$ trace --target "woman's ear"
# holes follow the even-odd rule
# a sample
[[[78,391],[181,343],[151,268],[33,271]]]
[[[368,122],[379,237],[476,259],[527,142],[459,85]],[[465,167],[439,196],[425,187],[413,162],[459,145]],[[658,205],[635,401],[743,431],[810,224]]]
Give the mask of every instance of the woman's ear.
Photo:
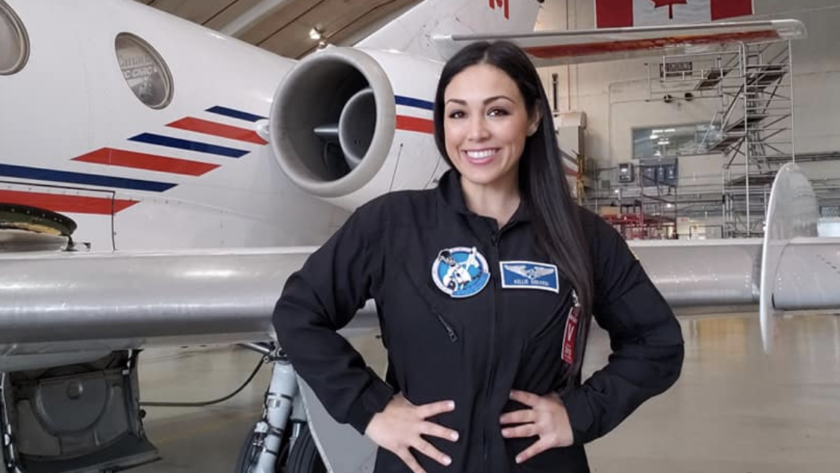
[[[536,109],[531,115],[529,122],[528,131],[527,133],[529,137],[536,133],[538,129],[541,122],[542,117],[541,113],[539,109]]]

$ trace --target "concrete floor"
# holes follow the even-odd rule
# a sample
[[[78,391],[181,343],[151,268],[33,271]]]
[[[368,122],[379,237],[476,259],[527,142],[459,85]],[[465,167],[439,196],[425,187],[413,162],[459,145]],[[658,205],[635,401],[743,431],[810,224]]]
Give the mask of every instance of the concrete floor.
[[[774,355],[767,357],[762,352],[757,314],[750,313],[680,318],[686,342],[686,360],[681,380],[667,393],[647,403],[612,433],[588,446],[593,472],[688,473],[692,472],[763,473],[806,471],[813,473],[836,473],[840,467],[840,316],[811,314],[783,320]],[[259,415],[269,370],[266,366],[247,389],[233,399],[217,406],[199,409],[148,408],[146,425],[150,438],[159,448],[165,459],[134,471],[163,473],[174,472],[231,473],[244,434]],[[245,379],[259,360],[255,353],[226,347],[195,347],[187,349],[146,351],[141,360],[142,400],[204,400],[226,395]],[[609,348],[606,333],[597,330],[592,336],[584,372],[591,373],[605,362]],[[376,369],[382,368],[383,356],[376,339],[358,340],[359,347]]]

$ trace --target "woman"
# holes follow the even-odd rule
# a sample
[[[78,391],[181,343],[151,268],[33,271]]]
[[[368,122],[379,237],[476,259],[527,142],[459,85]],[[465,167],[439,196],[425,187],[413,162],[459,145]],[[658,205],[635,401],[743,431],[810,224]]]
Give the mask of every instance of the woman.
[[[679,377],[683,356],[682,335],[674,316],[620,236],[597,216],[576,206],[568,192],[548,104],[536,70],[522,51],[507,42],[472,44],[445,64],[436,96],[434,114],[436,144],[451,168],[435,190],[397,192],[381,197],[357,210],[343,227],[289,279],[273,316],[279,341],[296,368],[337,421],[349,423],[380,446],[375,472],[589,472],[583,445],[607,433],[647,399],[668,389]],[[356,351],[335,331],[347,324],[357,309],[374,297],[390,362],[385,382],[369,369]],[[581,366],[592,313],[610,335],[614,354],[606,367],[581,384]]]

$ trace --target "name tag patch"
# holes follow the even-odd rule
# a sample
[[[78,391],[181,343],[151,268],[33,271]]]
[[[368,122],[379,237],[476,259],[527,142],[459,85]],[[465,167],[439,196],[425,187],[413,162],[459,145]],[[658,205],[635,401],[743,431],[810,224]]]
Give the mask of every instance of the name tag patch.
[[[559,293],[558,269],[556,265],[527,261],[500,261],[502,277],[502,287],[512,289],[533,289],[544,290]]]

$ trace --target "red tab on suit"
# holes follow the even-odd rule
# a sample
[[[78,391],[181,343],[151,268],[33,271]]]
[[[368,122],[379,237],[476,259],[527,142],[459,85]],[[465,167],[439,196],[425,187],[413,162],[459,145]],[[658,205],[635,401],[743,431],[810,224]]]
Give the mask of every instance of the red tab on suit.
[[[575,344],[579,319],[580,306],[576,303],[570,310],[565,327],[562,354],[562,360],[568,364],[572,364],[574,360]]]

